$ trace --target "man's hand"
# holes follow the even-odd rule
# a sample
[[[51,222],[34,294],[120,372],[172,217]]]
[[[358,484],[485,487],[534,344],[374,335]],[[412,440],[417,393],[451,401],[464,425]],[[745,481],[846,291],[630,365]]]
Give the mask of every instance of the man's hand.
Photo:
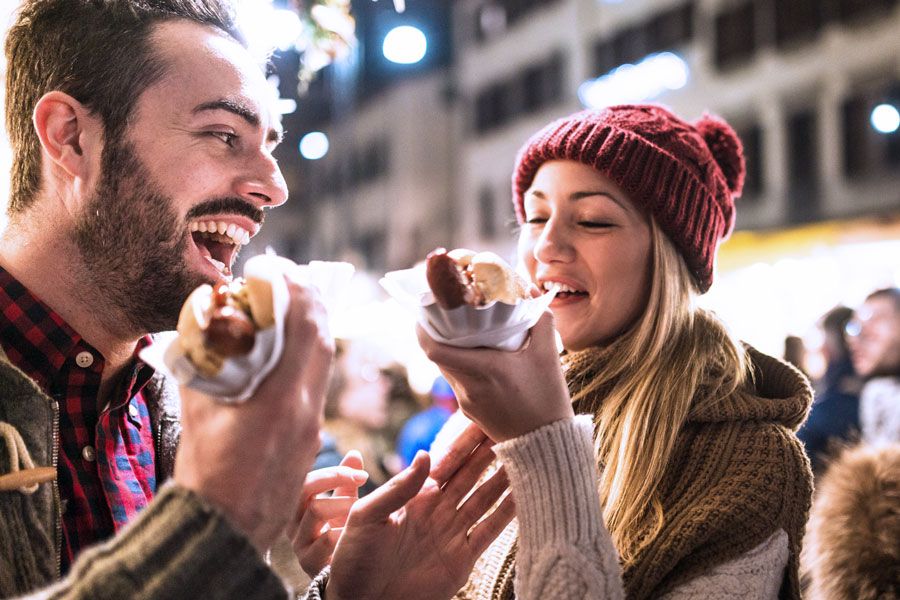
[[[330,564],[335,546],[342,532],[351,508],[358,499],[358,489],[369,477],[363,469],[363,461],[359,452],[354,450],[347,453],[338,466],[314,470],[307,475],[298,511],[287,532],[301,567],[311,577],[315,577],[326,565]]]
[[[474,426],[463,432],[429,476],[430,458],[423,452],[418,453],[410,467],[355,504],[336,548],[326,594],[329,600],[362,600],[390,598],[443,599],[452,597],[464,584],[476,560],[510,521],[514,513],[513,501],[508,495],[491,514],[479,522],[507,489],[507,477],[502,469],[492,475],[469,496],[472,489],[494,458],[490,441]]]
[[[293,517],[305,478],[319,445],[318,437],[325,391],[334,352],[334,343],[327,326],[326,312],[315,289],[287,280],[290,298],[285,327],[285,343],[279,363],[260,385],[253,397],[240,404],[225,405],[191,388],[182,388],[183,430],[176,460],[174,479],[178,484],[195,491],[222,511],[262,552],[269,547]]]

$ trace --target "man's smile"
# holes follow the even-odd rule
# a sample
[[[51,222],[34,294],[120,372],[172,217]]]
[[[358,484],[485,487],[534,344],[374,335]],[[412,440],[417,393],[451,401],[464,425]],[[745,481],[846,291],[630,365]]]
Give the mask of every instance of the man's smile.
[[[198,249],[202,257],[209,261],[220,275],[227,277],[232,275],[231,268],[235,261],[241,247],[249,243],[250,239],[259,231],[260,226],[246,218],[230,215],[217,218],[206,218],[192,221],[189,226],[193,242]]]

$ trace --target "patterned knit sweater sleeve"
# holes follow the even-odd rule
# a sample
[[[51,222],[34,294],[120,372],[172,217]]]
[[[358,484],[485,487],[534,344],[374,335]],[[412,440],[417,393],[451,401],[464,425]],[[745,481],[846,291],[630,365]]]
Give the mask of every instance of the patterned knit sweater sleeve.
[[[562,598],[581,599],[614,599],[625,598],[618,556],[603,522],[596,483],[598,478],[592,444],[592,424],[589,416],[579,416],[572,420],[560,421],[496,446],[495,450],[507,469],[517,508],[519,535],[516,563],[515,597],[519,600]],[[664,598],[674,600],[732,598],[739,589],[750,594],[741,597],[776,598],[788,556],[788,536],[780,529],[761,545],[734,560],[720,565],[673,590]]]
[[[621,599],[624,595],[617,553],[603,522],[597,489],[597,473],[591,440],[593,427],[589,416],[579,416],[572,420],[562,420],[496,446],[495,451],[507,470],[513,497],[516,503],[519,528],[515,585],[516,599],[523,600],[557,598],[578,599]]]
[[[241,598],[245,600],[288,599],[288,591],[245,536],[238,532],[219,511],[211,507],[193,492],[175,485],[167,485],[133,523],[108,542],[84,552],[74,565],[68,576],[54,586],[31,595],[26,599],[139,598],[147,600],[169,598]]]

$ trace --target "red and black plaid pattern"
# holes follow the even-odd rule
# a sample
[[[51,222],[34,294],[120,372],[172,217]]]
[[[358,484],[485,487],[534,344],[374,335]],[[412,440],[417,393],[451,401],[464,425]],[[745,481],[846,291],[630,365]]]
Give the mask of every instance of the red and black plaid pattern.
[[[58,484],[63,507],[63,535],[62,564],[64,573],[81,549],[109,537],[132,518],[152,499],[156,486],[154,446],[148,409],[142,389],[153,375],[153,369],[135,358],[112,398],[108,409],[98,406],[98,396],[105,360],[51,309],[34,296],[4,269],[0,268],[0,343],[9,360],[35,381],[40,388],[60,403]],[[151,342],[148,336],[138,344],[138,350]],[[84,360],[89,353],[91,361]]]

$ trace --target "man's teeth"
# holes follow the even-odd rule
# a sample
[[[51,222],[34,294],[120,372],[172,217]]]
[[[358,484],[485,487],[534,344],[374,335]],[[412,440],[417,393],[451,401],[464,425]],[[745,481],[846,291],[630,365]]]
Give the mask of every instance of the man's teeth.
[[[204,257],[215,266],[217,270],[221,272],[225,272],[226,267],[225,263],[224,263],[213,258],[206,256],[208,257]]]
[[[227,224],[221,221],[194,221],[191,224],[191,232],[201,232],[216,233],[226,236],[231,239],[235,245],[245,245],[249,243],[250,237],[250,233],[242,228],[233,224]]]

